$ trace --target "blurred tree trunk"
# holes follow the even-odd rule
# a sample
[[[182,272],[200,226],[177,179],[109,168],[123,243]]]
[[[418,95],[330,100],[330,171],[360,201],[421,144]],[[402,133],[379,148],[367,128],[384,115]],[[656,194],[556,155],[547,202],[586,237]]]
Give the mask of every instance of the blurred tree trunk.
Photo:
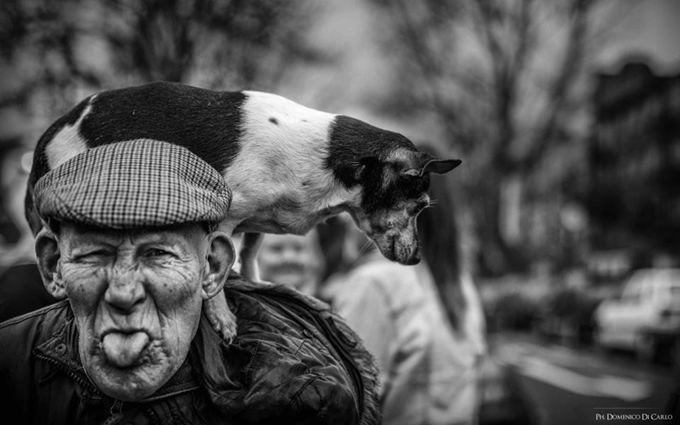
[[[480,202],[477,207],[477,211],[483,214],[482,223],[479,236],[482,242],[482,248],[483,250],[481,258],[483,270],[484,269],[494,274],[501,274],[511,268],[511,259],[510,248],[507,243],[503,233],[502,222],[502,217],[503,209],[501,204],[502,196],[501,190],[502,186],[502,173],[492,169],[486,174],[485,183],[484,196],[480,197]]]

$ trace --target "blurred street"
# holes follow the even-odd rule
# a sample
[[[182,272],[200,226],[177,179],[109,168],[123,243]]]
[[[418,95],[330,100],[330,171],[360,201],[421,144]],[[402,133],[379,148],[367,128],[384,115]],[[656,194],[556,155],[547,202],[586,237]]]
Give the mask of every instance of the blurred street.
[[[535,422],[540,424],[561,425],[606,423],[614,421],[610,415],[653,414],[662,415],[672,387],[672,369],[670,365],[655,365],[643,364],[630,354],[622,352],[600,352],[589,347],[577,348],[555,343],[546,344],[544,340],[529,334],[499,333],[490,338],[491,355],[494,362],[506,368],[509,380],[514,381],[521,401],[526,402]],[[645,422],[641,420],[616,420],[616,424],[637,424]],[[671,421],[659,420],[655,423],[675,423]]]

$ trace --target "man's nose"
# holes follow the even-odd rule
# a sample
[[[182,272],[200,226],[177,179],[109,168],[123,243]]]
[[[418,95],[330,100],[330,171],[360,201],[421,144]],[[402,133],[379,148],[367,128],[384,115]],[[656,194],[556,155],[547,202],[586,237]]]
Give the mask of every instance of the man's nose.
[[[124,312],[128,312],[138,303],[144,300],[145,294],[143,283],[143,279],[141,273],[133,267],[129,266],[115,267],[110,271],[108,280],[109,284],[104,296],[106,302]]]

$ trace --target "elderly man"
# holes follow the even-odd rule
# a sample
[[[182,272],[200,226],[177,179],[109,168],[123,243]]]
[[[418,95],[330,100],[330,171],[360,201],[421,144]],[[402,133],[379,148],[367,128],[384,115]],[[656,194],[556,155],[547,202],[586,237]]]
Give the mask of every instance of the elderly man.
[[[53,296],[67,300],[0,324],[0,401],[4,424],[9,417],[20,423],[126,423],[160,424],[187,423],[270,424],[375,423],[375,370],[372,360],[351,330],[324,306],[285,287],[248,282],[229,272],[236,256],[229,236],[216,230],[229,208],[230,192],[221,174],[184,148],[158,141],[138,140],[98,147],[71,159],[44,176],[34,188],[38,211],[47,226],[36,238],[36,251],[45,287]],[[231,344],[221,340],[201,313],[202,301],[219,294],[229,277],[225,293],[237,319],[240,332]]]

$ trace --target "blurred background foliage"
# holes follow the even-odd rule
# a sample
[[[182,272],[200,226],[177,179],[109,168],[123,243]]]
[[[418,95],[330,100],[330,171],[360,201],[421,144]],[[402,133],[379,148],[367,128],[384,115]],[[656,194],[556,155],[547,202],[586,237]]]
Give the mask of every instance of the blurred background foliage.
[[[323,53],[308,46],[304,37],[314,14],[313,3],[303,0],[294,0],[283,3],[271,0],[235,1],[191,0],[154,0],[141,2],[129,0],[89,1],[85,0],[45,1],[7,0],[0,7],[0,36],[3,41],[1,51],[5,66],[3,70],[5,81],[0,106],[29,103],[38,92],[44,91],[45,98],[62,100],[66,105],[53,107],[62,108],[81,97],[83,92],[160,80],[192,84],[214,89],[224,89],[228,87],[259,88],[263,90],[274,90],[290,64],[299,61],[323,61]]]
[[[4,0],[0,5],[0,142],[19,139],[30,149],[50,122],[84,97],[96,91],[160,80],[180,82],[218,90],[251,89],[276,92],[313,108],[351,114],[377,125],[401,132],[415,141],[436,141],[452,156],[464,159],[458,175],[465,249],[469,268],[476,274],[492,276],[549,269],[560,270],[586,266],[598,248],[591,239],[610,219],[592,221],[599,210],[593,212],[592,145],[598,128],[597,97],[598,72],[618,72],[621,55],[604,68],[601,61],[613,42],[622,40],[616,31],[621,20],[636,12],[636,2],[604,0],[418,0],[354,0],[343,2],[301,0],[152,0],[141,2],[129,0]],[[644,225],[630,234],[643,239],[648,232]],[[663,252],[673,256],[675,247],[668,245]],[[653,239],[644,247],[655,250]],[[619,227],[609,233],[624,234]],[[635,202],[626,209],[638,210]],[[619,242],[625,247],[630,237]]]

